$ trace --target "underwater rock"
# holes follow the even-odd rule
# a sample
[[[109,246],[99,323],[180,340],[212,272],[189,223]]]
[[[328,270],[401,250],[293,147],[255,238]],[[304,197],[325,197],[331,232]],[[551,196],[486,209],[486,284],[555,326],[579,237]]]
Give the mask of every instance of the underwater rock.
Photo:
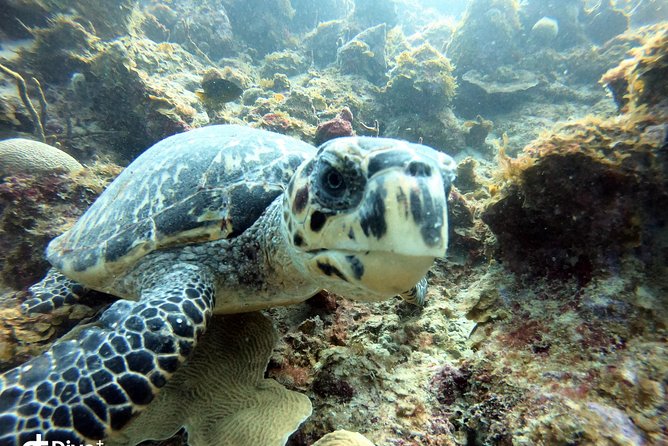
[[[109,39],[124,35],[129,32],[132,22],[132,16],[140,0],[45,0],[44,3],[48,5],[50,10],[65,13],[72,13],[85,21],[89,21],[95,35],[100,38]]]
[[[107,130],[118,131],[118,146],[122,148],[119,154],[129,160],[156,141],[191,128],[196,122],[205,123],[207,118],[201,119],[193,105],[199,102],[193,91],[200,82],[196,73],[204,71],[202,65],[178,45],[169,43],[157,44],[148,39],[122,38],[108,44],[95,56],[85,72],[90,98],[91,109]],[[176,75],[164,70],[166,63],[179,68]],[[192,85],[189,90],[185,85]]]
[[[601,0],[595,8],[587,12],[585,29],[585,32],[588,38],[597,45],[601,45],[618,35],[624,33],[629,26],[629,17],[622,11],[614,7],[612,0]]]
[[[425,43],[428,43],[437,49],[443,52],[451,40],[454,33],[455,27],[451,20],[442,19],[431,22],[406,38],[407,43],[412,47],[417,47]],[[402,51],[409,49],[405,47]],[[396,30],[400,30],[398,27]]]
[[[83,166],[75,159],[65,152],[55,147],[33,140],[18,138],[14,138],[0,141],[0,178],[9,175],[34,174],[38,174],[50,172],[75,173],[83,169]]]
[[[244,42],[251,50],[261,56],[281,49],[290,47],[292,43],[298,43],[291,36],[289,29],[289,24],[295,13],[289,0],[222,0],[222,4],[227,12],[232,27],[234,38]]]
[[[127,33],[132,23],[132,16],[138,4],[138,0],[12,0],[3,2],[0,11],[0,38],[4,34],[13,38],[30,38],[35,27],[43,28],[47,26],[47,22],[58,18],[59,15],[66,15],[83,24],[87,27],[87,31],[102,39],[110,39]]]
[[[554,20],[558,23],[558,34],[552,43],[552,46],[560,50],[571,48],[578,45],[587,44],[588,40],[584,32],[584,25],[582,20],[586,13],[584,8],[585,2],[581,0],[561,0],[557,2],[553,1],[537,0],[523,0],[519,14],[523,29],[528,33],[531,31],[532,27],[544,17],[548,17]]]
[[[514,0],[472,0],[460,25],[456,30],[446,52],[455,67],[455,72],[460,75],[471,70],[478,70],[486,73],[492,72],[501,66],[511,64],[519,58],[521,42],[521,32],[518,11],[518,3]]]
[[[468,131],[465,137],[465,141],[468,146],[475,148],[484,148],[486,145],[485,141],[487,136],[493,127],[492,121],[483,118],[479,114],[474,121],[466,121],[464,124]]]
[[[396,0],[354,0],[354,10],[350,19],[358,29],[364,29],[382,24],[390,28],[396,25],[398,20],[396,5]]]
[[[558,36],[559,28],[557,20],[547,17],[541,17],[532,27],[530,37],[536,43],[545,46],[550,44]]]
[[[292,50],[286,50],[268,54],[264,57],[260,73],[263,78],[272,78],[274,74],[281,73],[289,76],[293,76],[304,72],[308,68],[308,64],[302,55]]]
[[[73,167],[78,166],[80,172],[70,174],[53,172],[15,173],[5,177],[0,186],[0,230],[4,235],[0,240],[0,282],[4,285],[19,290],[38,281],[45,273],[49,266],[44,257],[45,248],[49,241],[69,227],[120,171],[118,166],[107,164],[93,164],[83,171],[75,160]],[[33,142],[39,145],[38,150],[45,144]],[[58,150],[47,145],[53,151]],[[31,161],[38,165],[40,161]],[[73,162],[69,159],[68,166]]]
[[[359,75],[374,83],[384,82],[387,65],[385,53],[386,37],[386,24],[381,24],[364,30],[337,50],[337,63],[342,73],[349,74]]]
[[[48,18],[49,8],[40,0],[16,0],[3,2],[0,12],[0,40],[4,41],[14,39],[26,39],[31,37],[30,28],[45,26]]]
[[[77,22],[73,16],[57,15],[49,20],[47,27],[30,30],[35,40],[35,44],[21,51],[21,57],[39,76],[44,82],[59,84],[67,83],[74,73],[83,71],[90,63],[91,59],[99,50],[99,39]]]
[[[216,0],[207,1],[185,0],[174,2],[165,2],[157,0],[153,0],[144,7],[144,20],[142,24],[142,28],[148,37],[157,42],[171,42],[179,44],[193,53],[202,52],[215,60],[234,54],[238,46],[234,40],[231,23],[224,7]]]
[[[502,67],[491,75],[475,70],[468,71],[462,77],[463,80],[480,88],[488,95],[509,94],[526,91],[538,85],[540,79],[533,73],[526,70],[519,70],[508,67]]]
[[[291,90],[291,83],[287,75],[280,73],[275,73],[270,81],[263,85],[275,92],[287,92]]]
[[[503,66],[491,72],[484,72],[476,70],[471,70],[461,75],[460,92],[455,101],[457,109],[464,117],[472,117],[479,114],[494,115],[517,106],[527,99],[529,91],[538,86],[540,82],[539,77],[531,71],[519,69],[509,66]]]
[[[441,111],[449,105],[454,97],[457,86],[452,74],[453,68],[449,60],[429,44],[424,44],[417,48],[400,54],[389,74],[389,80],[384,89],[382,98],[390,108],[426,115]]]
[[[487,206],[482,217],[497,237],[501,257],[508,269],[555,277],[574,277],[586,284],[595,273],[619,264],[624,255],[634,252],[642,252],[643,256],[661,261],[661,245],[657,240],[661,234],[654,230],[656,223],[668,219],[668,190],[664,174],[668,168],[668,153],[660,151],[664,135],[655,133],[655,128],[664,122],[660,116],[639,112],[604,121],[592,117],[562,125],[528,145],[517,159],[501,158],[508,180],[498,198]]]
[[[337,57],[337,50],[347,39],[345,37],[348,31],[348,23],[343,20],[333,20],[321,23],[313,30],[304,36],[304,41],[307,49],[310,53],[314,63],[319,67],[323,67],[335,62]]]
[[[344,108],[336,117],[317,126],[314,144],[318,146],[327,141],[335,138],[355,135],[352,125],[353,121],[353,115],[349,108]]]
[[[429,114],[419,114],[409,109],[405,112],[395,116],[390,115],[385,118],[382,123],[378,126],[383,135],[404,139],[413,142],[420,142],[447,152],[449,154],[456,154],[466,148],[465,137],[465,130],[452,110],[447,107],[440,111]]]
[[[631,51],[631,57],[626,59],[616,67],[605,73],[600,81],[604,85],[610,90],[619,109],[624,110],[628,108],[637,108],[643,105],[663,109],[664,114],[668,113],[668,105],[666,101],[668,94],[668,23],[651,27],[651,31],[645,35],[643,45]]]
[[[320,0],[316,1],[310,0],[291,0],[291,4],[295,11],[295,14],[290,25],[292,30],[299,32],[303,32],[318,27],[324,23],[334,20],[344,19],[352,10],[352,3],[348,0]]]

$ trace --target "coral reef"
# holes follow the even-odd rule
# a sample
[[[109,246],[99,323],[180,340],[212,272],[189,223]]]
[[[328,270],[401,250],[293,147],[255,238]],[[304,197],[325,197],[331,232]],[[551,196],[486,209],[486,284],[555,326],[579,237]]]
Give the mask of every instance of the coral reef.
[[[492,121],[484,119],[479,114],[474,121],[466,121],[463,125],[469,129],[465,137],[465,141],[467,145],[476,148],[485,148],[486,144],[485,141],[489,133],[493,127]]]
[[[612,0],[601,0],[596,7],[589,11],[586,18],[585,33],[590,40],[599,45],[603,44],[616,36],[625,32],[629,26],[629,17],[622,11],[615,8],[613,4]]]
[[[68,228],[83,212],[104,188],[121,170],[116,166],[108,164],[97,164],[76,173],[68,174],[53,172],[12,173],[12,176],[6,176],[0,184],[0,228],[2,232],[0,256],[1,266],[0,277],[4,285],[17,289],[21,289],[36,282],[45,274],[48,265],[43,257],[44,250],[50,240]],[[43,167],[47,160],[41,158],[40,163]],[[49,153],[58,149],[50,148]],[[32,160],[33,164],[39,160]],[[74,162],[68,159],[68,163]]]
[[[189,91],[184,92],[180,85],[181,82],[189,82],[188,78],[177,79],[167,76],[162,67],[164,60],[170,60],[185,67],[191,67],[192,72],[198,72],[202,66],[176,44],[157,44],[147,39],[141,40],[121,39],[107,45],[94,58],[85,71],[86,82],[90,93],[89,101],[90,105],[107,129],[120,132],[125,148],[123,155],[130,158],[155,142],[167,136],[189,129],[196,119],[197,110],[191,105],[198,102],[194,93]]]
[[[342,430],[338,430],[324,436],[312,446],[374,446],[371,442],[359,433]]]
[[[506,174],[510,180],[499,198],[486,209],[483,218],[497,236],[502,254],[509,268],[520,271],[528,269],[539,274],[574,275],[586,283],[596,271],[616,267],[624,254],[631,252],[652,252],[656,245],[654,227],[664,218],[657,213],[668,205],[668,191],[661,174],[668,166],[668,157],[658,149],[663,145],[664,135],[656,132],[657,126],[662,126],[662,119],[654,115],[634,113],[611,121],[589,118],[565,124],[549,135],[545,135],[525,148],[522,156],[514,160],[507,159]]]
[[[214,60],[233,55],[238,46],[234,41],[231,22],[224,8],[219,0],[205,1],[191,0],[167,3],[155,0],[149,3],[144,9],[142,27],[147,37],[157,42],[170,42],[177,43],[193,53],[203,54],[214,59]]]
[[[456,73],[460,75],[474,69],[492,73],[499,66],[506,65],[519,58],[520,28],[517,0],[473,0],[469,5],[464,18],[454,33],[452,40],[448,46],[447,53],[456,68]]]
[[[310,53],[313,61],[318,67],[323,67],[335,61],[337,56],[337,51],[348,30],[348,24],[342,20],[332,20],[321,23],[314,29],[305,35],[305,44],[307,49]]]
[[[657,301],[659,294],[665,292],[665,283],[648,285],[632,261],[622,269],[619,276],[613,275],[595,280],[586,287],[580,287],[574,282],[509,280],[501,269],[491,269],[483,279],[490,285],[476,284],[463,302],[468,302],[468,317],[479,322],[471,338],[476,354],[465,360],[445,365],[433,378],[432,385],[441,407],[441,416],[451,424],[457,437],[482,444],[641,444],[663,444],[666,425],[665,386],[660,383],[668,374],[665,346],[665,311]],[[659,313],[650,316],[648,308]]]
[[[97,50],[99,39],[71,16],[58,15],[49,20],[48,26],[31,30],[35,40],[34,45],[24,51],[23,58],[44,81],[62,84],[68,81],[75,72],[79,72],[88,64],[91,57]]]
[[[385,72],[387,65],[385,56],[386,32],[386,25],[383,23],[367,29],[356,35],[353,39],[346,43],[337,50],[337,62],[342,73],[347,74],[355,74],[363,77],[374,83],[383,83],[385,80]]]
[[[308,67],[305,58],[300,54],[294,51],[280,51],[272,53],[266,55],[263,60],[263,65],[260,73],[263,78],[271,78],[277,73],[281,73],[288,76],[293,76],[303,72]]]
[[[33,125],[35,134],[38,140],[42,142],[46,141],[44,130],[44,123],[47,111],[47,103],[41,85],[37,79],[33,78],[33,82],[37,88],[41,105],[41,114],[37,113],[28,94],[26,82],[22,76],[18,73],[1,64],[0,65],[0,71],[14,79],[18,89],[19,96],[23,104],[28,111]]]
[[[517,106],[526,101],[531,90],[540,85],[540,79],[535,73],[525,70],[517,69],[510,66],[502,66],[487,74],[477,70],[469,70],[461,76],[460,93],[455,102],[459,112],[464,116],[470,117],[480,114],[492,115]]]
[[[666,99],[668,95],[668,84],[665,80],[668,75],[668,53],[666,49],[668,42],[668,25],[664,24],[651,27],[652,32],[644,36],[643,45],[633,49],[631,53],[633,57],[624,60],[621,64],[605,73],[601,79],[601,83],[607,86],[611,92],[616,103],[621,110],[627,105],[633,109],[644,105],[663,109],[664,113],[668,105]]]
[[[666,7],[661,1],[427,0],[375,1],[357,0],[260,0],[148,1],[13,0],[0,7],[0,63],[24,77],[31,101],[39,99],[30,78],[41,79],[50,114],[42,121],[47,141],[88,166],[77,173],[18,174],[13,168],[0,184],[0,249],[0,370],[19,364],[110,301],[102,294],[47,316],[25,316],[19,309],[26,288],[44,274],[43,249],[50,238],[65,230],[120,169],[99,160],[125,164],[153,142],[174,133],[214,122],[230,122],[265,128],[317,143],[342,135],[390,136],[427,144],[458,157],[457,179],[449,197],[449,250],[429,274],[428,300],[421,309],[396,300],[369,305],[350,302],[325,292],[298,306],[268,310],[280,336],[265,372],[267,351],[254,357],[256,384],[276,380],[267,390],[304,393],[313,403],[313,413],[286,442],[290,446],[345,442],[339,429],[361,433],[378,446],[421,446],[511,444],[663,444],[667,442],[666,253],[668,78]],[[0,136],[31,138],[35,125],[10,76],[0,77]],[[186,417],[224,405],[229,398],[184,378],[169,398],[179,400],[170,410],[154,409],[166,422],[177,407]],[[199,441],[182,430],[161,445],[179,446]],[[186,389],[197,389],[199,409],[184,410]],[[222,427],[234,422],[234,432],[249,431],[249,422],[225,415]],[[159,436],[166,437],[188,422],[183,417],[166,426]],[[219,90],[217,79],[234,82],[243,92]],[[599,25],[613,3],[616,24]],[[224,330],[242,320],[227,316]],[[624,32],[627,15],[633,26]],[[502,147],[497,161],[491,152]]]
[[[440,111],[450,104],[455,95],[456,83],[452,74],[453,68],[450,61],[429,44],[424,44],[412,50],[401,53],[396,60],[395,65],[389,73],[390,78],[384,90],[383,98],[390,107],[405,111],[426,115]]]
[[[0,177],[11,175],[42,174],[40,173],[54,172],[75,173],[83,169],[83,166],[75,159],[65,152],[49,145],[36,141],[18,138],[14,138],[0,141]]]
[[[290,32],[288,26],[295,12],[289,0],[221,0],[227,12],[235,38],[243,40],[248,46],[249,51],[257,52],[261,56],[290,46]]]

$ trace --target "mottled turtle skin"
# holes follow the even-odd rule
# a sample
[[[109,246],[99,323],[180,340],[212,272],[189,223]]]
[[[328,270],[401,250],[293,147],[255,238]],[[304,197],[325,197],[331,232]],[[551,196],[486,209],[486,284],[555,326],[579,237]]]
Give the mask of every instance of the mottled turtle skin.
[[[52,241],[46,252],[53,268],[42,281],[31,288],[32,297],[23,304],[27,312],[45,312],[74,301],[90,288],[120,297],[98,320],[55,343],[46,353],[0,376],[0,446],[19,445],[36,438],[80,444],[112,439],[147,406],[181,364],[185,363],[213,313],[237,313],[299,302],[324,289],[360,301],[375,301],[399,294],[418,302],[425,296],[424,276],[436,257],[444,256],[447,244],[447,194],[454,177],[455,162],[451,158],[428,147],[391,139],[358,137],[334,139],[317,148],[289,137],[241,126],[223,125],[202,128],[168,138],[154,145],[129,165],[70,230]]]

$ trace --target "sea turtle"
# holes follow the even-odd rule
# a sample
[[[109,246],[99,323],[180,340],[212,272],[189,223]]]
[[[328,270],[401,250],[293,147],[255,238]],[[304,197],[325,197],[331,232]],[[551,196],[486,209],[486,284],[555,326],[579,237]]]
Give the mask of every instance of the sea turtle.
[[[454,176],[454,159],[425,146],[386,138],[352,137],[334,139],[317,148],[287,136],[237,125],[215,125],[172,136],[155,144],[128,166],[70,230],[50,242],[45,255],[53,267],[42,281],[30,289],[32,297],[23,304],[26,311],[46,312],[65,303],[75,302],[88,288],[121,297],[92,325],[58,342],[49,351],[0,376],[0,445],[20,445],[37,437],[76,444],[111,437],[144,408],[193,350],[213,313],[237,313],[300,302],[324,289],[359,301],[374,301],[400,294],[419,302],[425,294],[425,275],[435,259],[444,255],[447,243],[447,195]]]

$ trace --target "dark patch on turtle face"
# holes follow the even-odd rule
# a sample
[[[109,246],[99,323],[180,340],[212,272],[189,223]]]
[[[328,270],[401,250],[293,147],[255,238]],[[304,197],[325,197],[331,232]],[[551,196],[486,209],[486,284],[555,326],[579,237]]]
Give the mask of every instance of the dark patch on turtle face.
[[[313,160],[309,160],[304,166],[300,174],[301,179],[302,178],[306,178],[310,175],[312,171],[314,166],[314,162]]]
[[[421,224],[423,220],[424,213],[420,194],[418,190],[412,189],[410,193],[410,208],[413,219],[417,224]]]
[[[350,263],[351,269],[356,279],[360,280],[364,273],[364,266],[362,262],[355,256],[350,255],[346,256],[346,260]]]
[[[398,203],[400,210],[402,207],[405,211],[405,213],[404,217],[408,217],[408,198],[402,188],[400,188],[396,195],[397,205]]]
[[[369,160],[368,167],[367,177],[370,178],[378,172],[385,169],[393,167],[402,166],[413,157],[408,152],[400,150],[392,150],[379,153]]]
[[[323,213],[315,210],[311,216],[310,225],[310,229],[314,232],[318,232],[322,229],[325,224],[327,220],[327,216]]]
[[[297,214],[302,212],[306,206],[308,202],[309,198],[309,194],[308,187],[304,186],[296,192],[295,197],[293,204],[293,211]]]
[[[443,212],[443,208],[441,204],[436,204],[433,209],[433,211],[429,217],[424,223],[421,228],[421,234],[426,245],[431,247],[439,244],[441,240],[441,231],[440,229],[443,223],[442,218]]]
[[[348,238],[351,240],[355,240],[355,236],[354,232],[352,228],[350,228],[348,234]]]
[[[344,281],[348,282],[348,281],[344,274],[334,266],[317,260],[317,266],[325,275],[330,276],[334,275],[338,277]]]
[[[304,245],[304,240],[302,235],[298,232],[294,234],[293,238],[293,242],[295,246],[300,247]]]
[[[387,192],[384,187],[379,186],[379,188],[369,194],[368,201],[364,206],[360,216],[360,224],[365,235],[368,236],[371,234],[379,240],[387,231],[387,224],[385,216],[386,210],[384,200]]]
[[[425,184],[420,184],[420,190],[414,189],[410,191],[410,204],[411,214],[416,224],[420,225],[420,231],[424,241],[427,246],[434,246],[441,242],[441,234],[440,229],[443,223],[442,217],[443,213],[443,206],[437,202],[436,205],[431,197],[430,192]]]

